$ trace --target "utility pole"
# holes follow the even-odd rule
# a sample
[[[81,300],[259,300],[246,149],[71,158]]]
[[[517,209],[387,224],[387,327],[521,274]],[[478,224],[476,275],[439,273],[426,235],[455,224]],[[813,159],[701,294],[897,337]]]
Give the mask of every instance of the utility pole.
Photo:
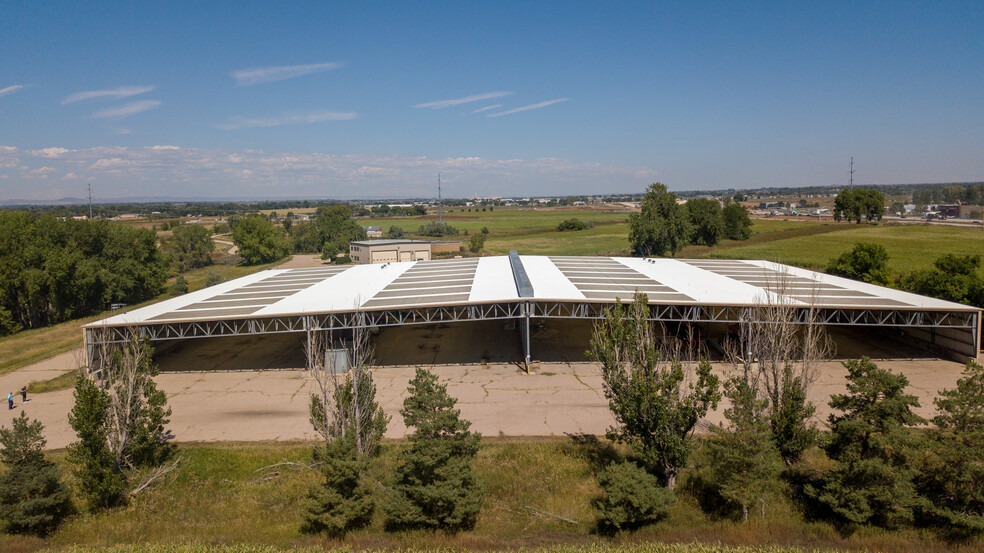
[[[854,166],[853,157],[852,155],[850,162],[850,168],[849,172],[850,180],[850,188],[853,189],[853,181],[854,171],[855,173]]]
[[[439,216],[439,224],[443,224],[442,207],[441,191],[441,187],[440,172],[438,175],[438,184]]]
[[[91,183],[89,183],[88,185],[87,183],[88,191],[89,213],[89,218],[91,221],[93,216],[92,211],[92,200]]]

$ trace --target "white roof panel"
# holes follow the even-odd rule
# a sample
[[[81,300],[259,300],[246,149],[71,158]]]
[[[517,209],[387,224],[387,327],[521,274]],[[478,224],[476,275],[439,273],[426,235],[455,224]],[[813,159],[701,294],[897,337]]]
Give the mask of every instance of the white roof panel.
[[[353,311],[357,309],[397,309],[409,306],[520,301],[508,256],[294,269],[267,270],[104,319],[90,326],[294,315]],[[973,311],[977,308],[764,261],[701,259],[692,260],[595,257],[518,256],[533,287],[533,301],[611,301],[616,297],[629,301],[636,289],[647,293],[651,303],[745,306],[776,300],[781,292],[793,305],[814,303],[825,308]]]

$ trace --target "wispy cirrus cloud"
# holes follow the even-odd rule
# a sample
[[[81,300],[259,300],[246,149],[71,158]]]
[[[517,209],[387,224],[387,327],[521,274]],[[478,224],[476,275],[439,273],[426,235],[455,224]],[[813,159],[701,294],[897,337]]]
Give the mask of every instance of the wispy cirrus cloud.
[[[523,106],[500,112],[488,114],[487,117],[498,117],[541,108],[570,100],[569,98],[559,98],[555,99],[533,104]]]
[[[436,101],[422,103],[412,106],[418,109],[429,108],[435,110],[459,105],[469,103],[497,98],[507,96],[513,94],[513,92],[501,91],[496,91],[452,99]]]
[[[106,109],[95,112],[91,117],[96,118],[119,120],[143,112],[159,107],[163,102],[156,100],[143,100],[128,103],[121,106]]]
[[[0,89],[0,97],[17,92],[25,88],[30,85],[17,84],[19,85],[13,85]]]
[[[503,107],[503,104],[496,104],[488,106],[487,106],[473,110],[473,113],[479,113],[498,108]]]
[[[280,81],[307,75],[325,72],[341,68],[344,64],[340,62],[326,62],[316,64],[257,67],[233,71],[230,74],[235,81],[237,86],[246,86]]]
[[[330,121],[340,121],[357,119],[358,114],[354,112],[341,112],[321,110],[312,112],[293,114],[285,114],[273,117],[257,118],[234,117],[229,119],[224,123],[217,125],[219,129],[232,130],[246,128],[259,128],[298,124],[306,124]]]
[[[155,90],[156,86],[151,85],[149,86],[127,86],[109,89],[87,91],[79,92],[66,96],[61,102],[62,105],[82,101],[96,99],[122,99],[146,93]]]

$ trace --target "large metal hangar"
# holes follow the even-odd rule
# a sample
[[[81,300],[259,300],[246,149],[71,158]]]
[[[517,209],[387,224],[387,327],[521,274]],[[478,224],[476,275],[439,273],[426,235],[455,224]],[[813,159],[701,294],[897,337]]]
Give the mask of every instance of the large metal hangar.
[[[782,304],[796,310],[795,321],[815,320],[823,324],[889,328],[905,334],[907,340],[961,356],[975,357],[981,353],[981,309],[765,261],[745,260],[534,256],[511,253],[507,256],[267,270],[85,325],[85,339],[90,360],[104,346],[124,341],[135,332],[155,342],[201,338],[288,333],[310,334],[317,331],[506,319],[517,320],[527,367],[534,353],[530,349],[530,322],[551,319],[597,319],[616,301],[630,301],[636,292],[646,293],[652,318],[665,323],[730,324],[753,317],[757,307]]]

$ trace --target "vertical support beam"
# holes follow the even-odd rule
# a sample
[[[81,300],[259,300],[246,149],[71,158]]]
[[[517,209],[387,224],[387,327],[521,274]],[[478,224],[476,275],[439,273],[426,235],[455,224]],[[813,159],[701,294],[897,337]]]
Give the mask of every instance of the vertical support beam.
[[[524,343],[525,367],[527,374],[529,373],[531,364],[531,351],[530,334],[531,312],[531,306],[529,301],[524,304]]]
[[[313,369],[311,361],[312,353],[311,316],[307,316],[302,320],[304,321],[303,325],[306,336],[306,348],[305,352],[306,364],[309,374],[309,379],[312,375],[312,371]]]

